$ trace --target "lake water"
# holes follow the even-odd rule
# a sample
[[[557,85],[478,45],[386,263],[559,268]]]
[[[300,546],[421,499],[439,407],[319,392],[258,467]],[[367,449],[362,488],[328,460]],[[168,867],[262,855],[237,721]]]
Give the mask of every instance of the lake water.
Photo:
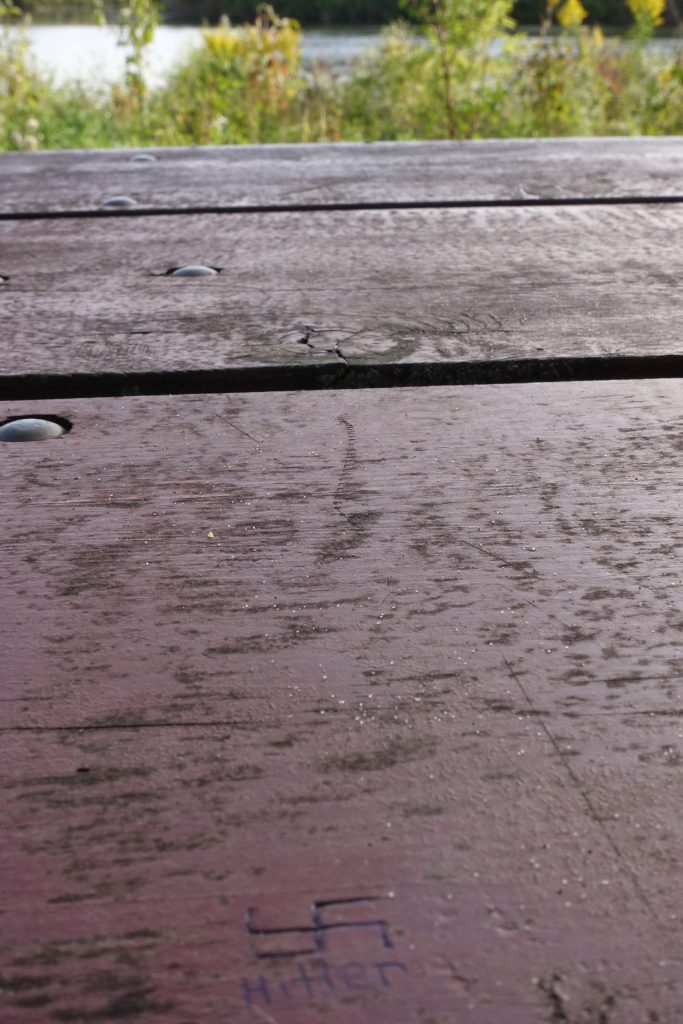
[[[34,25],[29,30],[30,41],[40,66],[52,72],[57,81],[78,80],[85,82],[110,82],[121,78],[124,72],[124,51],[118,43],[118,31],[112,27],[67,24],[63,25]],[[303,55],[306,62],[311,63],[319,61],[341,69],[377,39],[380,28],[311,30],[304,33]],[[201,42],[201,29],[195,26],[167,26],[159,26],[148,52],[147,79],[150,85],[160,84],[172,66]],[[659,38],[651,45],[657,49],[669,49],[683,45],[682,39],[678,38]]]
[[[121,78],[124,72],[124,51],[118,43],[119,37],[117,28],[70,24],[66,25],[34,25],[28,30],[34,53],[40,66],[51,71],[59,83],[67,80],[96,81],[114,81]],[[379,29],[347,30],[307,30],[304,35],[303,55],[306,62],[321,61],[334,66],[344,66],[378,37]],[[148,52],[147,77],[149,85],[159,84],[172,66],[201,42],[201,29],[195,26],[159,26]]]

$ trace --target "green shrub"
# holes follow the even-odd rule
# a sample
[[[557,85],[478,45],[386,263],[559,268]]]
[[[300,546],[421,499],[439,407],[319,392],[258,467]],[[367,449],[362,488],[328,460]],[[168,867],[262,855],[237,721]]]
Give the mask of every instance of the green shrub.
[[[301,31],[297,22],[278,17],[269,5],[261,5],[254,24],[236,27],[225,19],[218,28],[205,30],[202,47],[174,72],[165,88],[157,92],[153,100],[157,140],[166,143],[192,142],[205,144],[263,142],[297,137],[301,99],[306,87],[301,60]]]

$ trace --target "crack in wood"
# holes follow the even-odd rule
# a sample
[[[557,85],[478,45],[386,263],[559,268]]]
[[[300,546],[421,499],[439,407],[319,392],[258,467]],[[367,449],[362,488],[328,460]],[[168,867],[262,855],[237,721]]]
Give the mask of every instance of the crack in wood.
[[[599,815],[589,793],[584,786],[554,733],[549,727],[546,715],[541,713],[538,717],[539,724],[571,781],[584,802],[591,820],[599,827],[631,882],[634,890],[656,923],[660,924],[659,917],[641,884],[636,873],[626,858],[622,849],[606,825],[609,820]],[[535,710],[532,697],[518,673],[507,658],[503,658],[508,674],[520,691],[527,706]],[[554,1020],[571,1022],[566,1017],[553,1017]]]

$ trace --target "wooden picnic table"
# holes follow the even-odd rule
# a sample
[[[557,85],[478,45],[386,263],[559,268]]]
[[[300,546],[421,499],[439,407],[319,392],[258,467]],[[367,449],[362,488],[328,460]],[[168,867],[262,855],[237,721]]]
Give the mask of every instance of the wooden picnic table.
[[[50,417],[65,433],[40,443],[0,443],[4,531],[1,618],[0,1021],[4,1024],[118,1021],[173,1024],[679,1024],[683,1018],[681,855],[683,778],[682,405],[679,283],[683,269],[683,141],[615,139],[144,151],[10,154],[0,160],[0,425],[21,417]],[[217,268],[211,276],[179,279],[168,272],[191,263]],[[136,205],[103,206],[112,196],[129,196]]]

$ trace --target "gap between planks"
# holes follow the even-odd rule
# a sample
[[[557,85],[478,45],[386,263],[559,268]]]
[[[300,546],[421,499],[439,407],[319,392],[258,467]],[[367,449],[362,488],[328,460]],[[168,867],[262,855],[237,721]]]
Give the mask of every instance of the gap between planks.
[[[238,393],[253,392],[457,386],[478,386],[507,384],[562,383],[574,381],[668,379],[683,378],[683,354],[662,355],[562,357],[558,358],[468,361],[456,363],[427,362],[407,363],[318,364],[138,372],[10,375],[0,376],[0,401],[120,397],[128,396]]]
[[[216,205],[179,207],[155,207],[141,206],[137,208],[36,211],[0,211],[0,221],[127,218],[166,216],[183,216],[211,214],[233,215],[238,214],[285,214],[440,209],[555,207],[598,206],[683,205],[683,195],[630,195],[626,196],[584,197],[552,197],[507,199],[481,199],[347,202],[299,204]]]

